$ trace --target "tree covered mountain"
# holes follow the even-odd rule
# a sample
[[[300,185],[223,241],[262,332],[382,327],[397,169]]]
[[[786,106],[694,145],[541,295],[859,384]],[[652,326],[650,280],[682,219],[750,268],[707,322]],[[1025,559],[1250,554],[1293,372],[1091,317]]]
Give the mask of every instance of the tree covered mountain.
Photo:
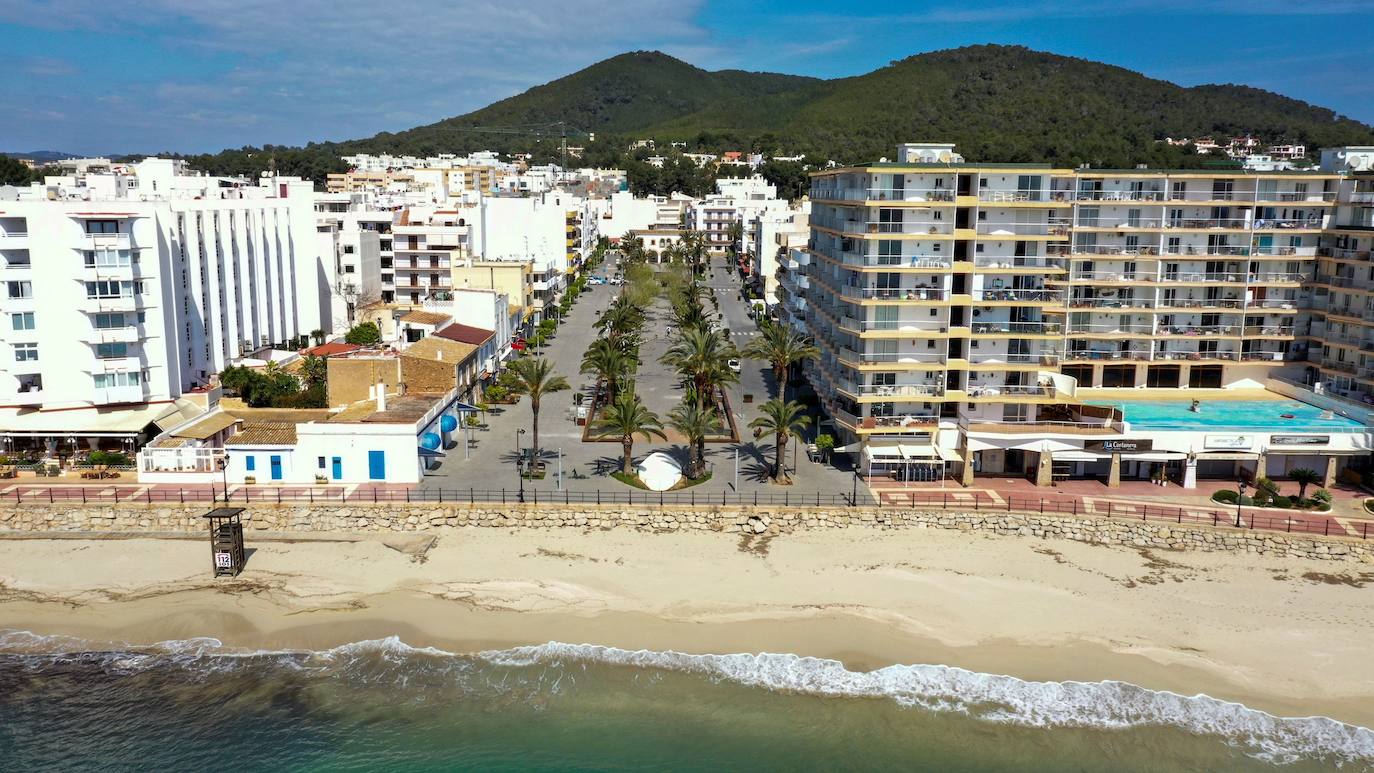
[[[1156,139],[1251,133],[1270,141],[1287,140],[1315,147],[1374,142],[1372,128],[1315,105],[1246,86],[1211,85],[1186,88],[1114,66],[1012,46],[986,45],[919,54],[861,76],[831,80],[735,71],[708,72],[658,52],[626,53],[477,111],[426,126],[344,144],[349,147],[408,152],[500,146],[527,149],[536,145],[531,137],[465,132],[462,128],[558,122],[608,139],[613,135],[683,141],[706,149],[751,148],[807,154],[815,158],[857,163],[891,154],[898,141],[954,141],[970,160],[1033,161],[1110,166],[1163,161],[1182,152],[1156,146]]]
[[[773,154],[805,154],[814,162],[860,163],[891,155],[897,142],[952,141],[969,161],[1031,162],[1122,168],[1143,162],[1158,167],[1197,167],[1217,159],[1158,142],[1162,137],[1224,137],[1248,133],[1270,142],[1289,141],[1317,147],[1374,143],[1374,128],[1324,108],[1252,87],[1233,85],[1183,87],[1115,66],[1012,46],[982,45],[915,55],[860,76],[829,80],[733,70],[710,72],[658,52],[628,52],[476,111],[412,129],[344,142],[313,143],[305,148],[246,148],[191,158],[194,165],[212,172],[250,173],[274,162],[279,171],[318,178],[342,168],[337,155],[363,152],[423,155],[484,149],[530,152],[540,161],[557,160],[559,121],[569,130],[569,143],[584,147],[582,165],[620,166],[652,176],[626,149],[634,138],[683,142],[692,151],[757,150]],[[664,186],[688,172],[661,175]]]

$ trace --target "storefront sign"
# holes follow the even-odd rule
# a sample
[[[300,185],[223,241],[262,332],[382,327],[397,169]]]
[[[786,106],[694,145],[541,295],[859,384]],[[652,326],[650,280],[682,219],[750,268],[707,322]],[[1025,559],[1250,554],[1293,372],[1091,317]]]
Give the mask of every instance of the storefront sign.
[[[1153,443],[1152,439],[1132,440],[1122,440],[1085,441],[1083,450],[1107,453],[1129,453],[1148,452],[1152,450]]]
[[[1327,445],[1330,441],[1330,435],[1270,435],[1269,441],[1270,445],[1301,446],[1308,446]]]
[[[1204,435],[1204,449],[1227,449],[1231,450],[1248,449],[1253,445],[1253,436],[1247,435]]]

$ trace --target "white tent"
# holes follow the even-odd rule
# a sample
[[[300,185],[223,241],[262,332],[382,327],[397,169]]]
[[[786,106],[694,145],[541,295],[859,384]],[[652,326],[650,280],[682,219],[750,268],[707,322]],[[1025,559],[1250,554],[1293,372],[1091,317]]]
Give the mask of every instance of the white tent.
[[[645,457],[636,467],[639,479],[645,486],[654,491],[664,491],[670,489],[681,481],[683,476],[681,468],[675,459],[669,454],[662,452],[654,452]]]

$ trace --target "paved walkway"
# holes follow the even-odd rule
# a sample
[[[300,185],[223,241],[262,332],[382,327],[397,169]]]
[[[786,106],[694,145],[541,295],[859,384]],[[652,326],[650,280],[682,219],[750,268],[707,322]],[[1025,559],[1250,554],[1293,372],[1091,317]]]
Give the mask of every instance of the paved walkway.
[[[754,439],[746,424],[758,415],[757,406],[773,394],[771,370],[765,363],[743,360],[740,383],[729,388],[734,417],[742,436],[740,443],[708,443],[705,459],[713,479],[690,488],[701,495],[769,493],[814,501],[816,497],[849,496],[854,485],[845,459],[838,460],[839,467],[808,461],[803,444],[789,443],[787,461],[794,483],[780,487],[767,480],[774,452],[771,438]],[[615,442],[582,442],[582,428],[572,419],[572,391],[547,396],[541,408],[541,443],[547,474],[543,481],[528,481],[523,485],[544,491],[621,492],[630,489],[608,475],[620,467],[621,447]],[[518,442],[528,447],[531,414],[527,397],[516,405],[502,407],[487,417],[487,430],[471,432],[475,445],[465,454],[461,444],[446,451],[448,457],[420,484],[423,489],[513,488],[521,485],[515,469],[517,429],[527,429]],[[589,285],[560,325],[555,339],[537,354],[548,357],[574,388],[592,385],[591,377],[577,374],[584,351],[598,336],[592,325],[603,310],[611,304],[619,288],[611,285]],[[672,319],[663,301],[656,303],[644,332],[637,388],[647,405],[663,419],[682,399],[675,375],[657,361],[673,340],[667,329]],[[717,297],[733,342],[741,348],[759,332],[739,294],[739,281],[724,269],[724,260],[716,259],[706,282]],[[667,451],[685,466],[689,452],[684,442],[636,440],[634,451],[636,461],[653,451]],[[597,273],[605,274],[615,269],[608,262]],[[807,437],[815,435],[814,421]]]

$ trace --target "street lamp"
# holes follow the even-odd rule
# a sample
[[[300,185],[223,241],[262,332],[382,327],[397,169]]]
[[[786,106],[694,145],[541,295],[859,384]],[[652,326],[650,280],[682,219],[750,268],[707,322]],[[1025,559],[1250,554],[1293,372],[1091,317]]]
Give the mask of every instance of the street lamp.
[[[524,503],[525,499],[523,487],[523,482],[524,478],[523,471],[523,459],[521,455],[520,441],[520,437],[525,434],[526,430],[522,428],[517,428],[516,433],[516,464],[519,484],[518,499],[519,503]]]
[[[219,463],[222,479],[224,500],[227,504],[229,500],[229,496],[227,480],[227,470],[229,459],[227,451],[222,454]]]
[[[1236,520],[1234,525],[1239,529],[1242,525],[1242,502],[1246,488],[1246,483],[1242,480],[1238,480]]]

